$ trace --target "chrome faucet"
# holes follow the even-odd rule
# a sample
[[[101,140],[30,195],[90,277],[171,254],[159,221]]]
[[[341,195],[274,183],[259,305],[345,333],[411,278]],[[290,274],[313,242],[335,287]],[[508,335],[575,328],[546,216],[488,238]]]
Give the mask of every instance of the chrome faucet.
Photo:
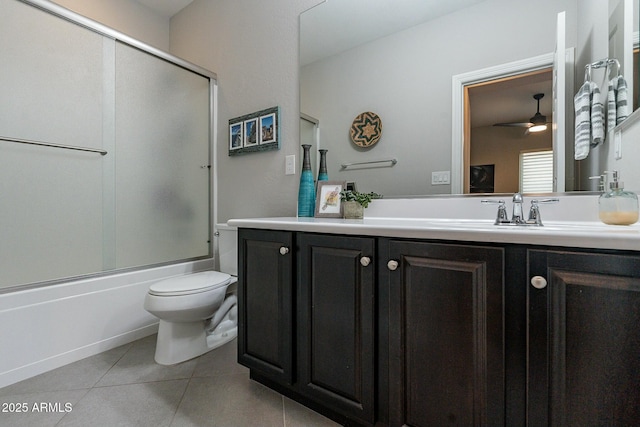
[[[537,200],[535,199],[531,201],[531,206],[528,219],[525,223],[532,225],[543,226],[540,213],[539,208],[539,204],[544,204],[555,203],[559,202],[559,198],[550,198],[548,199]]]
[[[521,193],[515,193],[512,200],[513,202],[513,211],[511,221],[512,224],[521,224],[525,222],[522,210],[523,198]]]
[[[522,207],[524,200],[521,193],[515,193],[512,198],[513,206],[512,218],[509,220],[506,209],[504,200],[491,200],[485,199],[480,202],[484,204],[498,204],[498,213],[494,225],[525,225],[542,226],[542,223],[539,208],[539,204],[546,203],[555,203],[560,200],[557,198],[553,198],[538,200],[532,200],[528,218],[525,220]]]

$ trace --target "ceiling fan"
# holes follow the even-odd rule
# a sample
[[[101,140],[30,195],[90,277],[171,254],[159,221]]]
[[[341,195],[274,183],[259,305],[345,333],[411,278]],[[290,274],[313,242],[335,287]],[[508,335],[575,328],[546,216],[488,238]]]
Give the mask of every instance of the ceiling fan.
[[[501,123],[497,123],[493,126],[519,127],[527,128],[527,132],[541,132],[547,129],[547,124],[546,117],[540,113],[540,100],[544,97],[544,93],[538,93],[532,96],[537,102],[537,111],[534,116],[529,119],[529,122],[521,122]]]

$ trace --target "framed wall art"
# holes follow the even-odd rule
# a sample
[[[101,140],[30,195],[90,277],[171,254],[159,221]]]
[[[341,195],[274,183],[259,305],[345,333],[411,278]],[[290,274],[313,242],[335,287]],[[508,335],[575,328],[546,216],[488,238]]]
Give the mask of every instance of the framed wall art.
[[[229,156],[232,156],[249,153],[273,150],[278,150],[280,146],[279,106],[263,110],[229,120]]]
[[[343,214],[343,211],[340,192],[346,188],[346,181],[319,181],[318,184],[316,194],[316,200],[315,217],[337,217],[342,218]]]
[[[470,193],[494,193],[494,180],[495,172],[494,174],[495,164],[489,165],[482,165],[470,166]]]
[[[243,130],[244,128],[243,123],[234,123],[229,125],[229,151],[241,149],[243,146],[244,134]]]

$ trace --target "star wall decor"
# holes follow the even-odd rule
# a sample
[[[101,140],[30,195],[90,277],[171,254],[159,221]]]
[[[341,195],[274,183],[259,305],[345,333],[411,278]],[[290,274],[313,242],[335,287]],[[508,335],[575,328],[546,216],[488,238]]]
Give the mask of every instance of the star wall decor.
[[[370,147],[377,143],[380,140],[382,132],[382,123],[380,117],[376,114],[372,112],[365,112],[358,115],[353,122],[350,131],[351,138],[354,144],[360,147]]]

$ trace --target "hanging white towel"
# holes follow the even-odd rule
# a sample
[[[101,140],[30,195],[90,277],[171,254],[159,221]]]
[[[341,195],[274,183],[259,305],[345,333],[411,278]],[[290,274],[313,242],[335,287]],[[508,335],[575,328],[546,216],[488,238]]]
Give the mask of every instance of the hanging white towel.
[[[609,81],[607,99],[607,131],[611,131],[615,126],[625,120],[629,116],[628,95],[627,85],[623,76],[619,75],[614,77]]]
[[[629,115],[628,92],[626,80],[622,76],[618,76],[617,84],[616,97],[616,124],[619,124],[626,119]]]
[[[575,121],[575,151],[574,156],[575,160],[583,160],[588,156],[590,147],[591,135],[591,81],[586,81],[580,88],[574,97]]]
[[[604,142],[605,136],[605,126],[604,107],[601,100],[600,90],[594,82],[590,82],[591,88],[591,131],[592,135],[590,147],[592,148]]]
[[[616,95],[618,83],[620,76],[615,76],[610,80],[608,84],[607,99],[607,132],[611,131],[616,125],[617,108],[616,105]]]

